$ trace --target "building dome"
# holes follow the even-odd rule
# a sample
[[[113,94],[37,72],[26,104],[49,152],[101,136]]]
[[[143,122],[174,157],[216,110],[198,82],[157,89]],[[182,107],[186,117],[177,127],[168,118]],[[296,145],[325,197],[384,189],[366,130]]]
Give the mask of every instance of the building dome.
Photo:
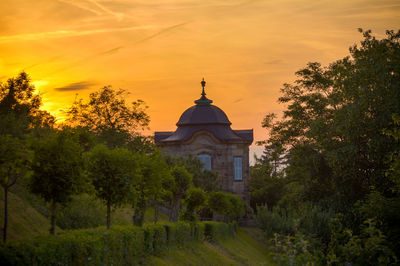
[[[203,88],[201,95],[201,98],[195,101],[196,105],[193,106],[184,111],[176,125],[179,128],[174,132],[155,132],[155,142],[159,144],[176,143],[180,143],[189,140],[198,132],[207,132],[211,134],[216,138],[222,141],[245,142],[250,144],[253,140],[253,130],[231,130],[231,123],[223,110],[212,104],[213,101],[207,98],[204,89],[206,83],[203,78],[201,84]]]
[[[193,125],[203,125],[205,124],[210,125],[214,124],[227,125],[232,125],[228,118],[226,114],[221,109],[216,106],[210,104],[206,105],[197,104],[197,105],[191,107],[184,111],[176,125],[178,126]]]

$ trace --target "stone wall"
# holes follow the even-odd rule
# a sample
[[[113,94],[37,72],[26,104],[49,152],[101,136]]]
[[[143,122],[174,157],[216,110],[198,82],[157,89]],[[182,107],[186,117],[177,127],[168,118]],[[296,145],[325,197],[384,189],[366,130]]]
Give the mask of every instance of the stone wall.
[[[211,157],[212,170],[217,171],[221,182],[223,191],[233,193],[242,197],[246,203],[249,203],[249,144],[243,141],[229,142],[222,142],[209,133],[204,131],[194,134],[190,140],[183,143],[170,144],[162,146],[163,151],[168,154],[179,157],[182,157],[190,155],[196,156],[199,154],[209,154]],[[238,181],[234,180],[234,157],[241,156],[242,158],[242,180]]]

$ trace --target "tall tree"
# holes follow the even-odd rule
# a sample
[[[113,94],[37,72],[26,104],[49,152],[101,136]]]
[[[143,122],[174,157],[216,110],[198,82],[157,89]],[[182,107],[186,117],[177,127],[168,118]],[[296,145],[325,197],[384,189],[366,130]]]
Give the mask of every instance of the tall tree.
[[[133,183],[139,173],[138,168],[138,159],[129,150],[122,148],[117,148],[111,149],[103,145],[96,145],[91,151],[86,154],[86,158],[88,174],[95,189],[96,196],[104,202],[107,208],[107,229],[109,229],[111,225],[111,207],[117,207],[128,201],[128,198],[133,191]]]
[[[287,178],[300,184],[304,189],[299,200],[310,200],[315,202],[323,200],[331,202],[338,209],[348,211],[350,206],[367,195],[373,186],[384,193],[389,193],[392,184],[385,174],[389,166],[386,157],[396,146],[393,139],[383,134],[382,129],[390,127],[392,114],[400,112],[400,32],[387,31],[387,38],[379,40],[372,36],[370,31],[364,31],[361,43],[350,48],[350,56],[334,62],[327,67],[323,67],[318,63],[310,63],[295,74],[300,78],[293,84],[285,84],[279,101],[287,105],[281,121],[272,121],[267,117],[263,126],[270,130],[270,137],[266,144],[285,147],[281,152],[288,157]]]
[[[30,184],[30,190],[34,193],[42,197],[46,202],[50,203],[51,215],[51,222],[50,233],[55,234],[55,229],[57,205],[66,203],[71,200],[71,196],[80,192],[86,185],[86,181],[83,174],[84,166],[82,158],[82,150],[80,146],[74,139],[68,131],[57,131],[49,137],[35,140],[32,146],[34,153],[32,165],[33,173]]]
[[[150,119],[146,111],[147,107],[142,100],[133,101],[129,106],[126,102],[126,93],[123,89],[115,90],[110,86],[105,86],[99,90],[90,94],[88,101],[80,100],[75,101],[71,108],[67,112],[68,116],[67,123],[76,126],[84,126],[96,133],[102,142],[106,142],[109,146],[114,147],[124,145],[128,142],[131,137],[137,134],[137,130],[148,126]]]
[[[4,213],[3,236],[3,241],[5,242],[7,238],[8,214],[8,192],[11,187],[16,183],[18,178],[25,177],[29,172],[30,163],[31,157],[31,151],[26,147],[22,141],[16,138],[9,135],[0,135],[0,183],[4,190]]]

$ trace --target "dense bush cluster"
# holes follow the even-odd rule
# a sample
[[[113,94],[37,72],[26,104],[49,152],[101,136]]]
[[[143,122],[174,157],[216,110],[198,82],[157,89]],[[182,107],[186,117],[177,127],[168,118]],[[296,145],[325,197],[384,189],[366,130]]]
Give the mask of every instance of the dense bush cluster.
[[[193,241],[201,241],[205,239],[212,241],[221,238],[231,237],[235,235],[236,225],[216,222],[192,223],[176,222],[178,223],[170,223],[151,225],[146,225],[142,227],[130,226],[116,226],[107,231],[104,227],[93,229],[68,231],[55,236],[43,236],[30,240],[18,242],[10,242],[0,247],[0,265],[129,265],[142,263],[144,259],[147,255],[157,255],[168,248],[176,246],[184,246]]]

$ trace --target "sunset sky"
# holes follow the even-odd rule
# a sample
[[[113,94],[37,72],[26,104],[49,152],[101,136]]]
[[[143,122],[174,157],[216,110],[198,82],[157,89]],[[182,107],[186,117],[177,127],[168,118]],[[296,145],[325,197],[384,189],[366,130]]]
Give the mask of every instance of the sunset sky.
[[[295,79],[294,72],[305,66],[307,62],[316,61],[327,64],[348,54],[348,47],[362,39],[356,28],[371,29],[376,36],[383,37],[386,29],[400,29],[400,1],[374,0],[370,1],[352,0],[327,1],[321,0],[254,0],[94,0],[0,0],[0,82],[25,70],[31,77],[33,82],[42,95],[45,109],[62,120],[62,110],[70,106],[77,95],[85,99],[90,92],[106,85],[127,90],[131,100],[143,99],[149,107],[151,134],[155,131],[175,130],[175,124],[183,111],[192,105],[201,93],[200,81],[203,76],[207,82],[206,92],[216,105],[225,111],[233,124],[232,129],[243,129],[254,128],[256,141],[267,137],[260,124],[266,113],[282,111],[283,106],[278,104],[279,90],[284,82],[291,82]]]

